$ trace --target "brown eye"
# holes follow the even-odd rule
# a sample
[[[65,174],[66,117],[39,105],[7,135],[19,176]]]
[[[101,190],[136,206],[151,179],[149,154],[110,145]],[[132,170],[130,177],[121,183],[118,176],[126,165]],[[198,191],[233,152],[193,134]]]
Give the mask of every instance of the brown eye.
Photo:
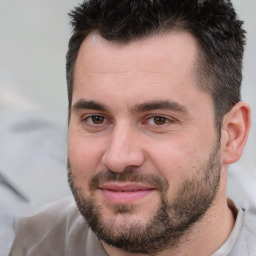
[[[160,116],[157,116],[153,117],[154,124],[159,125],[163,125],[167,122],[167,118]]]
[[[94,124],[100,124],[104,123],[105,119],[103,116],[99,116],[95,115],[96,116],[91,116],[91,122]]]

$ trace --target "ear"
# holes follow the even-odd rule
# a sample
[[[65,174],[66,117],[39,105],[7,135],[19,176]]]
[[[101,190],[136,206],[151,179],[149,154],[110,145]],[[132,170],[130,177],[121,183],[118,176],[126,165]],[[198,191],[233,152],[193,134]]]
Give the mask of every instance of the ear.
[[[251,122],[250,112],[250,108],[248,104],[242,101],[240,101],[224,116],[222,126],[222,163],[227,165],[236,162],[241,156],[243,152],[244,147],[247,140],[250,128]]]

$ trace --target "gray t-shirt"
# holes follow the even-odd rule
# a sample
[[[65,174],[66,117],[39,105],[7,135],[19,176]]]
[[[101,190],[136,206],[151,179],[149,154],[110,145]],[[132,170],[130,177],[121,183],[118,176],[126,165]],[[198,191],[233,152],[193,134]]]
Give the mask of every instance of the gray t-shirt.
[[[39,255],[50,256],[107,256],[99,240],[90,229],[80,214],[72,197],[67,197],[21,215],[17,218],[15,225],[15,239],[9,256],[37,256]],[[229,200],[229,205],[237,215],[234,228],[228,239],[212,256],[222,256],[226,255],[233,256],[256,256],[256,213],[243,211],[238,205]]]
[[[256,208],[254,214],[241,209],[235,201],[229,200],[228,203],[230,208],[235,213],[236,217],[235,225],[229,237],[223,245],[214,253],[210,256],[227,256],[225,255],[232,256],[256,256]]]

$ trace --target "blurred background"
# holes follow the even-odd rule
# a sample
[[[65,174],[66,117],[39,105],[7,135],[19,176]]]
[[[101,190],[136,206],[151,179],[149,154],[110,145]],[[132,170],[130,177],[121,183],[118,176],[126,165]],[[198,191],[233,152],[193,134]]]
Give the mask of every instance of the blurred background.
[[[0,256],[6,256],[13,237],[12,226],[14,216],[19,212],[27,208],[51,201],[70,194],[66,176],[66,145],[67,123],[67,99],[65,73],[65,56],[69,37],[71,33],[67,12],[80,2],[73,0],[0,0],[0,123]],[[247,42],[244,63],[242,98],[251,105],[252,115],[252,124],[251,133],[242,159],[236,164],[230,168],[229,181],[229,193],[237,199],[243,207],[255,206],[256,190],[256,156],[255,152],[256,138],[256,80],[255,71],[256,49],[256,21],[255,16],[256,0],[232,0],[240,18],[245,21],[244,27],[247,31]]]

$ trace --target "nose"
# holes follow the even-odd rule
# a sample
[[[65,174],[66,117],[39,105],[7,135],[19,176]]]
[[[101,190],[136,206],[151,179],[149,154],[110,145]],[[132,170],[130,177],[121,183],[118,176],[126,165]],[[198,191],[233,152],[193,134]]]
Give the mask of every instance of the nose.
[[[143,164],[144,160],[144,154],[142,149],[142,145],[140,143],[140,136],[137,131],[132,128],[121,126],[116,126],[113,130],[110,136],[108,145],[103,155],[102,160],[102,164],[106,167],[112,171],[116,172],[120,172],[124,171],[128,167],[139,167]]]

